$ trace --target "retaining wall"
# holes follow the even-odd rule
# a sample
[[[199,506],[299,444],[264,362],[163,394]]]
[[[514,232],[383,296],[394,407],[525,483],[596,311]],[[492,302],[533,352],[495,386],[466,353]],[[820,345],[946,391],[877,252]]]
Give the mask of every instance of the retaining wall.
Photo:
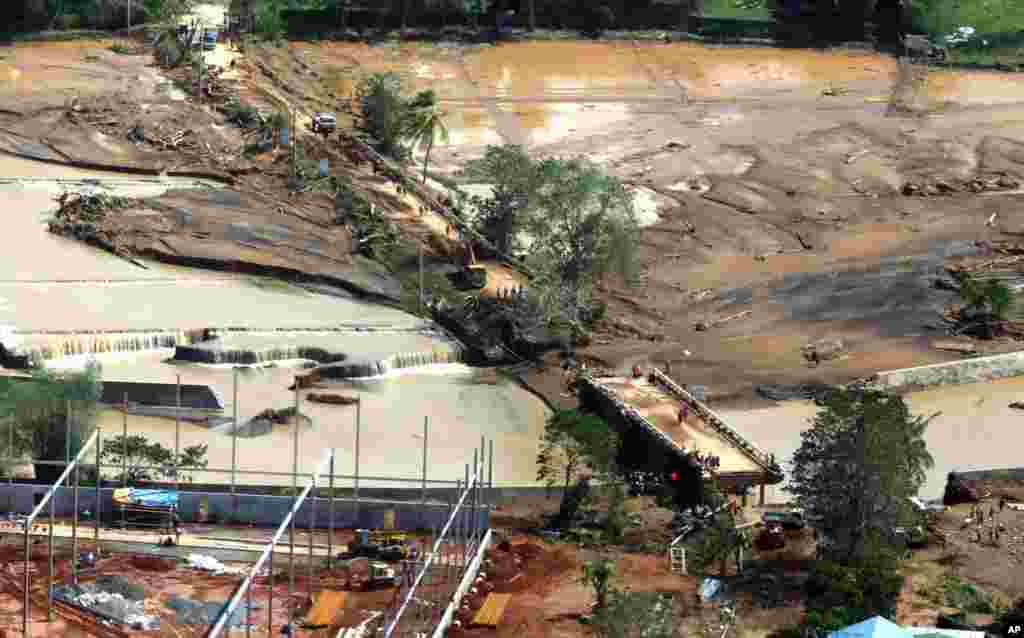
[[[956,385],[1024,375],[1024,351],[916,367],[879,372],[871,379],[874,383],[893,391],[910,391],[945,385]]]
[[[235,520],[254,523],[260,526],[277,526],[291,508],[294,500],[288,497],[221,493],[181,492],[179,498],[179,517],[186,522],[207,522]],[[385,519],[393,516],[395,529],[411,530],[443,526],[450,514],[447,503],[436,501],[423,504],[418,501],[401,501],[361,498],[357,514],[354,499],[336,498],[334,502],[333,522],[337,528],[384,528]],[[29,513],[48,490],[48,486],[38,485],[13,484],[0,486],[0,514],[11,512],[25,514]],[[316,527],[327,527],[331,507],[327,498],[306,499],[295,518],[296,526],[304,527],[309,525],[311,514],[315,513]],[[73,488],[59,488],[53,498],[55,515],[64,517],[74,515]],[[79,490],[79,511],[86,510],[95,511],[96,496],[95,487]],[[104,488],[100,492],[102,516],[106,519],[115,510],[112,499],[114,489]],[[477,511],[479,525],[485,528],[489,527],[489,513],[485,507]],[[455,518],[467,525],[472,520],[473,512],[467,508]]]
[[[968,480],[975,481],[1024,481],[1024,467],[1016,467],[1012,468],[992,469],[958,472],[957,475]]]

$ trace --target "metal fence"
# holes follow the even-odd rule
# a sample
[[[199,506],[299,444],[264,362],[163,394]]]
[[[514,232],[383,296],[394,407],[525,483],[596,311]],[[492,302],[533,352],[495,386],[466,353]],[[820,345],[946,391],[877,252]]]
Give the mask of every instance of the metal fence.
[[[457,496],[451,505],[451,513],[441,529],[435,530],[430,552],[417,560],[404,561],[398,591],[383,615],[382,624],[385,638],[419,638],[434,635],[434,629],[442,620],[446,608],[455,596],[461,581],[486,534],[487,529],[475,514],[478,509],[487,506],[483,485],[493,482],[493,442],[489,449],[488,476],[484,477],[484,446],[481,440],[481,448],[474,452],[473,465],[466,464],[464,481],[457,490]],[[460,514],[468,509],[473,515],[467,517]]]

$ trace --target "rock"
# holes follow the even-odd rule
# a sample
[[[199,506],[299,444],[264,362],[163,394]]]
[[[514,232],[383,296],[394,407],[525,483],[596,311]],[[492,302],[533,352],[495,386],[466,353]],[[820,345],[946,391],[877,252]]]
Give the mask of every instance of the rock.
[[[1007,406],[1011,408],[1024,410],[1024,402],[1012,402]]]
[[[1020,186],[1018,182],[1006,176],[1001,176],[996,181],[996,185],[1001,188],[1010,189],[1014,189]]]
[[[336,405],[351,405],[359,402],[359,398],[330,393],[324,393],[320,394],[316,393],[311,393],[306,396],[312,402]]]
[[[947,476],[947,483],[945,489],[943,500],[943,504],[949,506],[965,503],[973,503],[979,501],[979,497],[976,489],[965,479],[954,472],[950,472]]]
[[[671,141],[665,144],[664,148],[670,150],[684,150],[692,147],[692,145],[675,141]]]
[[[932,343],[932,348],[943,350],[958,352],[966,354],[972,354],[976,352],[976,348],[973,344],[968,342],[948,341],[937,341]]]
[[[791,385],[781,384],[762,384],[754,386],[755,392],[766,398],[777,401],[800,399],[813,399],[823,395],[833,387],[825,384],[812,383]]]
[[[804,345],[801,349],[804,358],[810,361],[815,361],[829,360],[838,358],[843,354],[844,346],[843,342],[837,339],[833,340],[823,339],[816,342]]]
[[[904,184],[901,190],[902,194],[906,196],[916,195],[920,190],[920,186],[914,183],[909,182]]]

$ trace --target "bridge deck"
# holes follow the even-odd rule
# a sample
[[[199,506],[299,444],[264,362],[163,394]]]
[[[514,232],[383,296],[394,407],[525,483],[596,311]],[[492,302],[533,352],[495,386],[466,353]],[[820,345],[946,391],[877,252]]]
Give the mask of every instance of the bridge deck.
[[[623,401],[634,408],[653,425],[689,451],[698,451],[702,454],[720,457],[719,474],[727,477],[731,474],[764,474],[764,469],[734,444],[719,433],[691,409],[683,422],[679,422],[679,401],[656,385],[650,384],[646,378],[605,377],[595,380],[621,397]]]

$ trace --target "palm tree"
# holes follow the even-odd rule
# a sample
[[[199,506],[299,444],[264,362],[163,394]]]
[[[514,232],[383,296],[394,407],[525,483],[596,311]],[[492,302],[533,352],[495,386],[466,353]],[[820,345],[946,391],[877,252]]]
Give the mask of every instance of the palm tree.
[[[435,93],[431,89],[419,93],[412,101],[411,105],[409,122],[406,134],[413,148],[426,144],[426,149],[423,166],[423,182],[426,181],[429,158],[435,139],[439,137],[445,144],[449,141],[448,130],[444,120],[445,112],[440,110]]]

